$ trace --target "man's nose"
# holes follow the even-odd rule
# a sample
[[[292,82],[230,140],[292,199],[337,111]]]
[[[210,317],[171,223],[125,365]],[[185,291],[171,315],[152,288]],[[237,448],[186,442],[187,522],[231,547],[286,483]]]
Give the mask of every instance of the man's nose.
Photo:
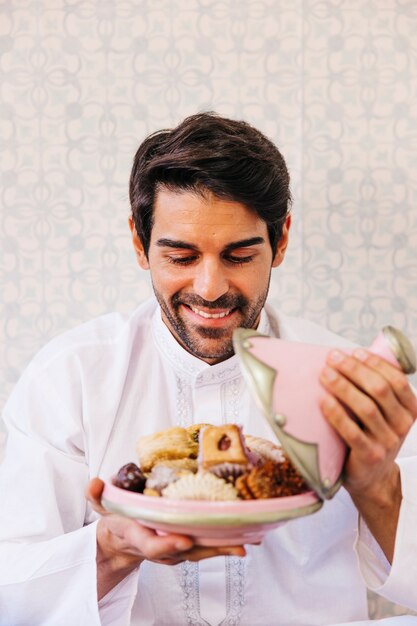
[[[221,263],[214,260],[205,260],[198,265],[194,279],[194,292],[202,298],[211,302],[216,300],[227,292],[229,288],[229,283],[226,274],[225,268],[222,267]]]

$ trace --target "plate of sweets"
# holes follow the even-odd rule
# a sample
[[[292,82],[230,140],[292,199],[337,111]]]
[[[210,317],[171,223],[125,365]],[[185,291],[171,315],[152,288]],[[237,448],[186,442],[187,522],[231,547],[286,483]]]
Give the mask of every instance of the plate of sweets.
[[[281,447],[265,439],[245,434],[237,423],[215,426],[208,424],[196,424],[186,428],[174,427],[140,438],[137,445],[138,463],[129,463],[120,468],[116,474],[105,486],[102,497],[103,506],[108,510],[136,519],[144,525],[162,533],[174,532],[189,535],[200,545],[209,546],[234,545],[259,542],[268,530],[275,528],[287,520],[316,512],[322,505],[322,501],[308,485]]]

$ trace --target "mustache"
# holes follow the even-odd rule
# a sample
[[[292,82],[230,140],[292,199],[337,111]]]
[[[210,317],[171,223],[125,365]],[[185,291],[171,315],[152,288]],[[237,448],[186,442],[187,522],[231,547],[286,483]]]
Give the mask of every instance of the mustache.
[[[232,295],[224,294],[214,301],[208,301],[194,294],[186,294],[182,295],[177,293],[172,298],[172,305],[177,309],[181,303],[190,306],[198,308],[213,309],[227,309],[244,308],[247,304],[247,300],[241,295],[232,296]]]

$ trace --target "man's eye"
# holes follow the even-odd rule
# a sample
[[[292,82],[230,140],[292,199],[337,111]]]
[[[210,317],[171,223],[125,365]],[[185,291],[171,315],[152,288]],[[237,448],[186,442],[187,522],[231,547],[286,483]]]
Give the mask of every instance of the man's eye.
[[[193,262],[197,257],[196,256],[182,257],[184,256],[178,257],[172,256],[168,256],[167,258],[168,262],[178,265],[187,265]]]
[[[234,264],[243,264],[251,262],[253,260],[253,256],[251,255],[243,257],[229,255],[229,256],[226,257],[226,260]]]

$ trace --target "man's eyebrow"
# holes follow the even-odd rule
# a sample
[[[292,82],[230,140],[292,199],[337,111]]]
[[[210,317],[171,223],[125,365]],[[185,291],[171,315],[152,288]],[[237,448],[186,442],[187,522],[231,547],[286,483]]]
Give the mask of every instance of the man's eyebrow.
[[[231,243],[225,247],[225,251],[230,251],[241,248],[244,248],[265,243],[265,239],[262,237],[252,237],[254,238],[250,238]]]
[[[180,249],[191,249],[196,250],[198,247],[190,243],[179,240],[173,240],[166,238],[161,238],[156,241],[156,246],[161,247],[166,247]]]
[[[161,247],[165,247],[177,249],[198,250],[198,246],[181,240],[174,240],[167,238],[161,238],[156,241],[156,246]],[[231,244],[226,245],[224,251],[230,252],[236,249],[248,247],[265,243],[265,239],[262,237],[254,237],[245,239],[229,243]]]

